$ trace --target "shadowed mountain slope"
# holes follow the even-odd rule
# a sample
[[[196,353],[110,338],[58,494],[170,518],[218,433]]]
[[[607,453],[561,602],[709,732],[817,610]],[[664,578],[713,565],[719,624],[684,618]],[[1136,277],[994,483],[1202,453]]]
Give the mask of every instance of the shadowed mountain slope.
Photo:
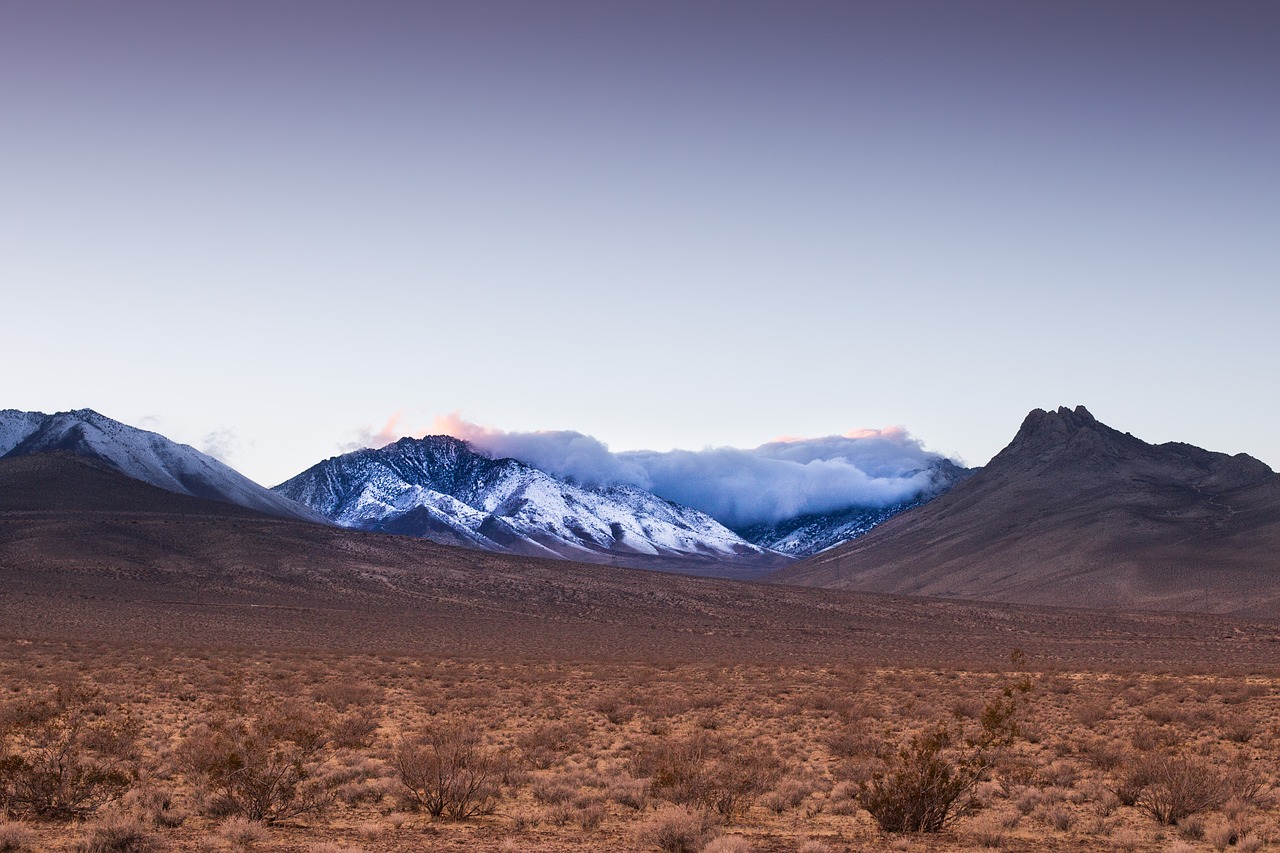
[[[1013,441],[986,466],[934,501],[891,519],[857,540],[773,574],[772,581],[830,588],[1035,604],[1241,613],[1274,613],[1280,610],[1280,479],[1265,463],[1243,454],[1230,456],[1179,443],[1152,445],[1100,423],[1084,408],[1031,411]]]
[[[278,516],[325,523],[324,518],[305,507],[254,482],[223,463],[187,445],[180,444],[156,433],[131,427],[88,409],[50,414],[0,409],[0,458],[13,458],[45,453],[66,452],[96,461],[124,475],[174,493],[230,503]]]
[[[1255,667],[1274,663],[1278,627],[1273,623],[1197,615],[1120,614],[915,599],[709,579],[497,554],[405,538],[289,521],[222,504],[163,492],[80,458],[42,456],[0,461],[0,642],[110,643],[171,648],[307,649],[515,659],[708,661],[828,665],[831,661],[936,666],[999,665],[1016,646],[1036,658],[1108,667],[1148,666]]]

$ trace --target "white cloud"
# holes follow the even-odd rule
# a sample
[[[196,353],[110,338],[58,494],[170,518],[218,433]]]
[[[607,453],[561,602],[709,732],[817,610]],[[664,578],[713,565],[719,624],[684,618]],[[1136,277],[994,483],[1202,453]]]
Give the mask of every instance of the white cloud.
[[[512,457],[552,474],[590,485],[634,484],[667,499],[702,510],[725,523],[736,526],[783,520],[801,514],[827,512],[855,505],[884,506],[912,497],[934,485],[930,465],[941,459],[900,427],[854,431],[844,435],[775,441],[753,449],[711,448],[695,451],[635,451],[614,453],[599,439],[574,431],[509,432],[469,423],[456,413],[436,419],[429,433],[450,435],[465,440],[478,451],[495,458]]]

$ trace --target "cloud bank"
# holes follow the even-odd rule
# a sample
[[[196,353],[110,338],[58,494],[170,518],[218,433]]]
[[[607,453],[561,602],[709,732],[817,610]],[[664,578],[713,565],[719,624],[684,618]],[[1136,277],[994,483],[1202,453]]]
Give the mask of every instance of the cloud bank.
[[[507,432],[466,422],[457,413],[436,419],[429,433],[449,435],[467,441],[476,451],[495,458],[512,457],[554,475],[589,485],[632,484],[675,502],[694,507],[733,527],[775,522],[803,514],[828,512],[856,505],[885,506],[910,498],[935,485],[930,466],[944,457],[928,451],[904,429],[860,430],[841,435],[810,439],[781,439],[753,449],[715,448],[697,450],[613,452],[599,439],[574,431]]]

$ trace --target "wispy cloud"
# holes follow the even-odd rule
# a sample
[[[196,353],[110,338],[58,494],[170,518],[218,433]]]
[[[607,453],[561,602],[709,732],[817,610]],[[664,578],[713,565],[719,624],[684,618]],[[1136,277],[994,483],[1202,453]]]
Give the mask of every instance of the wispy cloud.
[[[236,429],[229,427],[221,427],[207,434],[203,439],[199,449],[204,453],[230,466],[232,457],[247,444],[252,444],[241,437]]]
[[[383,426],[379,428],[371,424],[366,424],[352,431],[352,437],[347,441],[342,443],[338,446],[344,453],[364,448],[381,448],[409,434],[404,425],[406,413],[402,410],[393,414]]]

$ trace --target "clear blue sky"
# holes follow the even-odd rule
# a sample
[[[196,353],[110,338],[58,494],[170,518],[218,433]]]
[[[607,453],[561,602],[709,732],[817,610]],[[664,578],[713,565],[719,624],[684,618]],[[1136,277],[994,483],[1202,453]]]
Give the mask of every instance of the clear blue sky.
[[[220,452],[248,475],[269,484],[293,475],[399,411],[410,432],[449,412],[508,430],[576,429],[621,449],[735,445],[901,423],[931,448],[980,465],[1008,441],[1029,408],[1085,404],[1101,419],[1150,441],[1182,440],[1280,465],[1277,320],[1280,316],[1280,4],[1149,2],[350,2],[9,2],[0,5],[0,406],[48,411],[84,407]]]

